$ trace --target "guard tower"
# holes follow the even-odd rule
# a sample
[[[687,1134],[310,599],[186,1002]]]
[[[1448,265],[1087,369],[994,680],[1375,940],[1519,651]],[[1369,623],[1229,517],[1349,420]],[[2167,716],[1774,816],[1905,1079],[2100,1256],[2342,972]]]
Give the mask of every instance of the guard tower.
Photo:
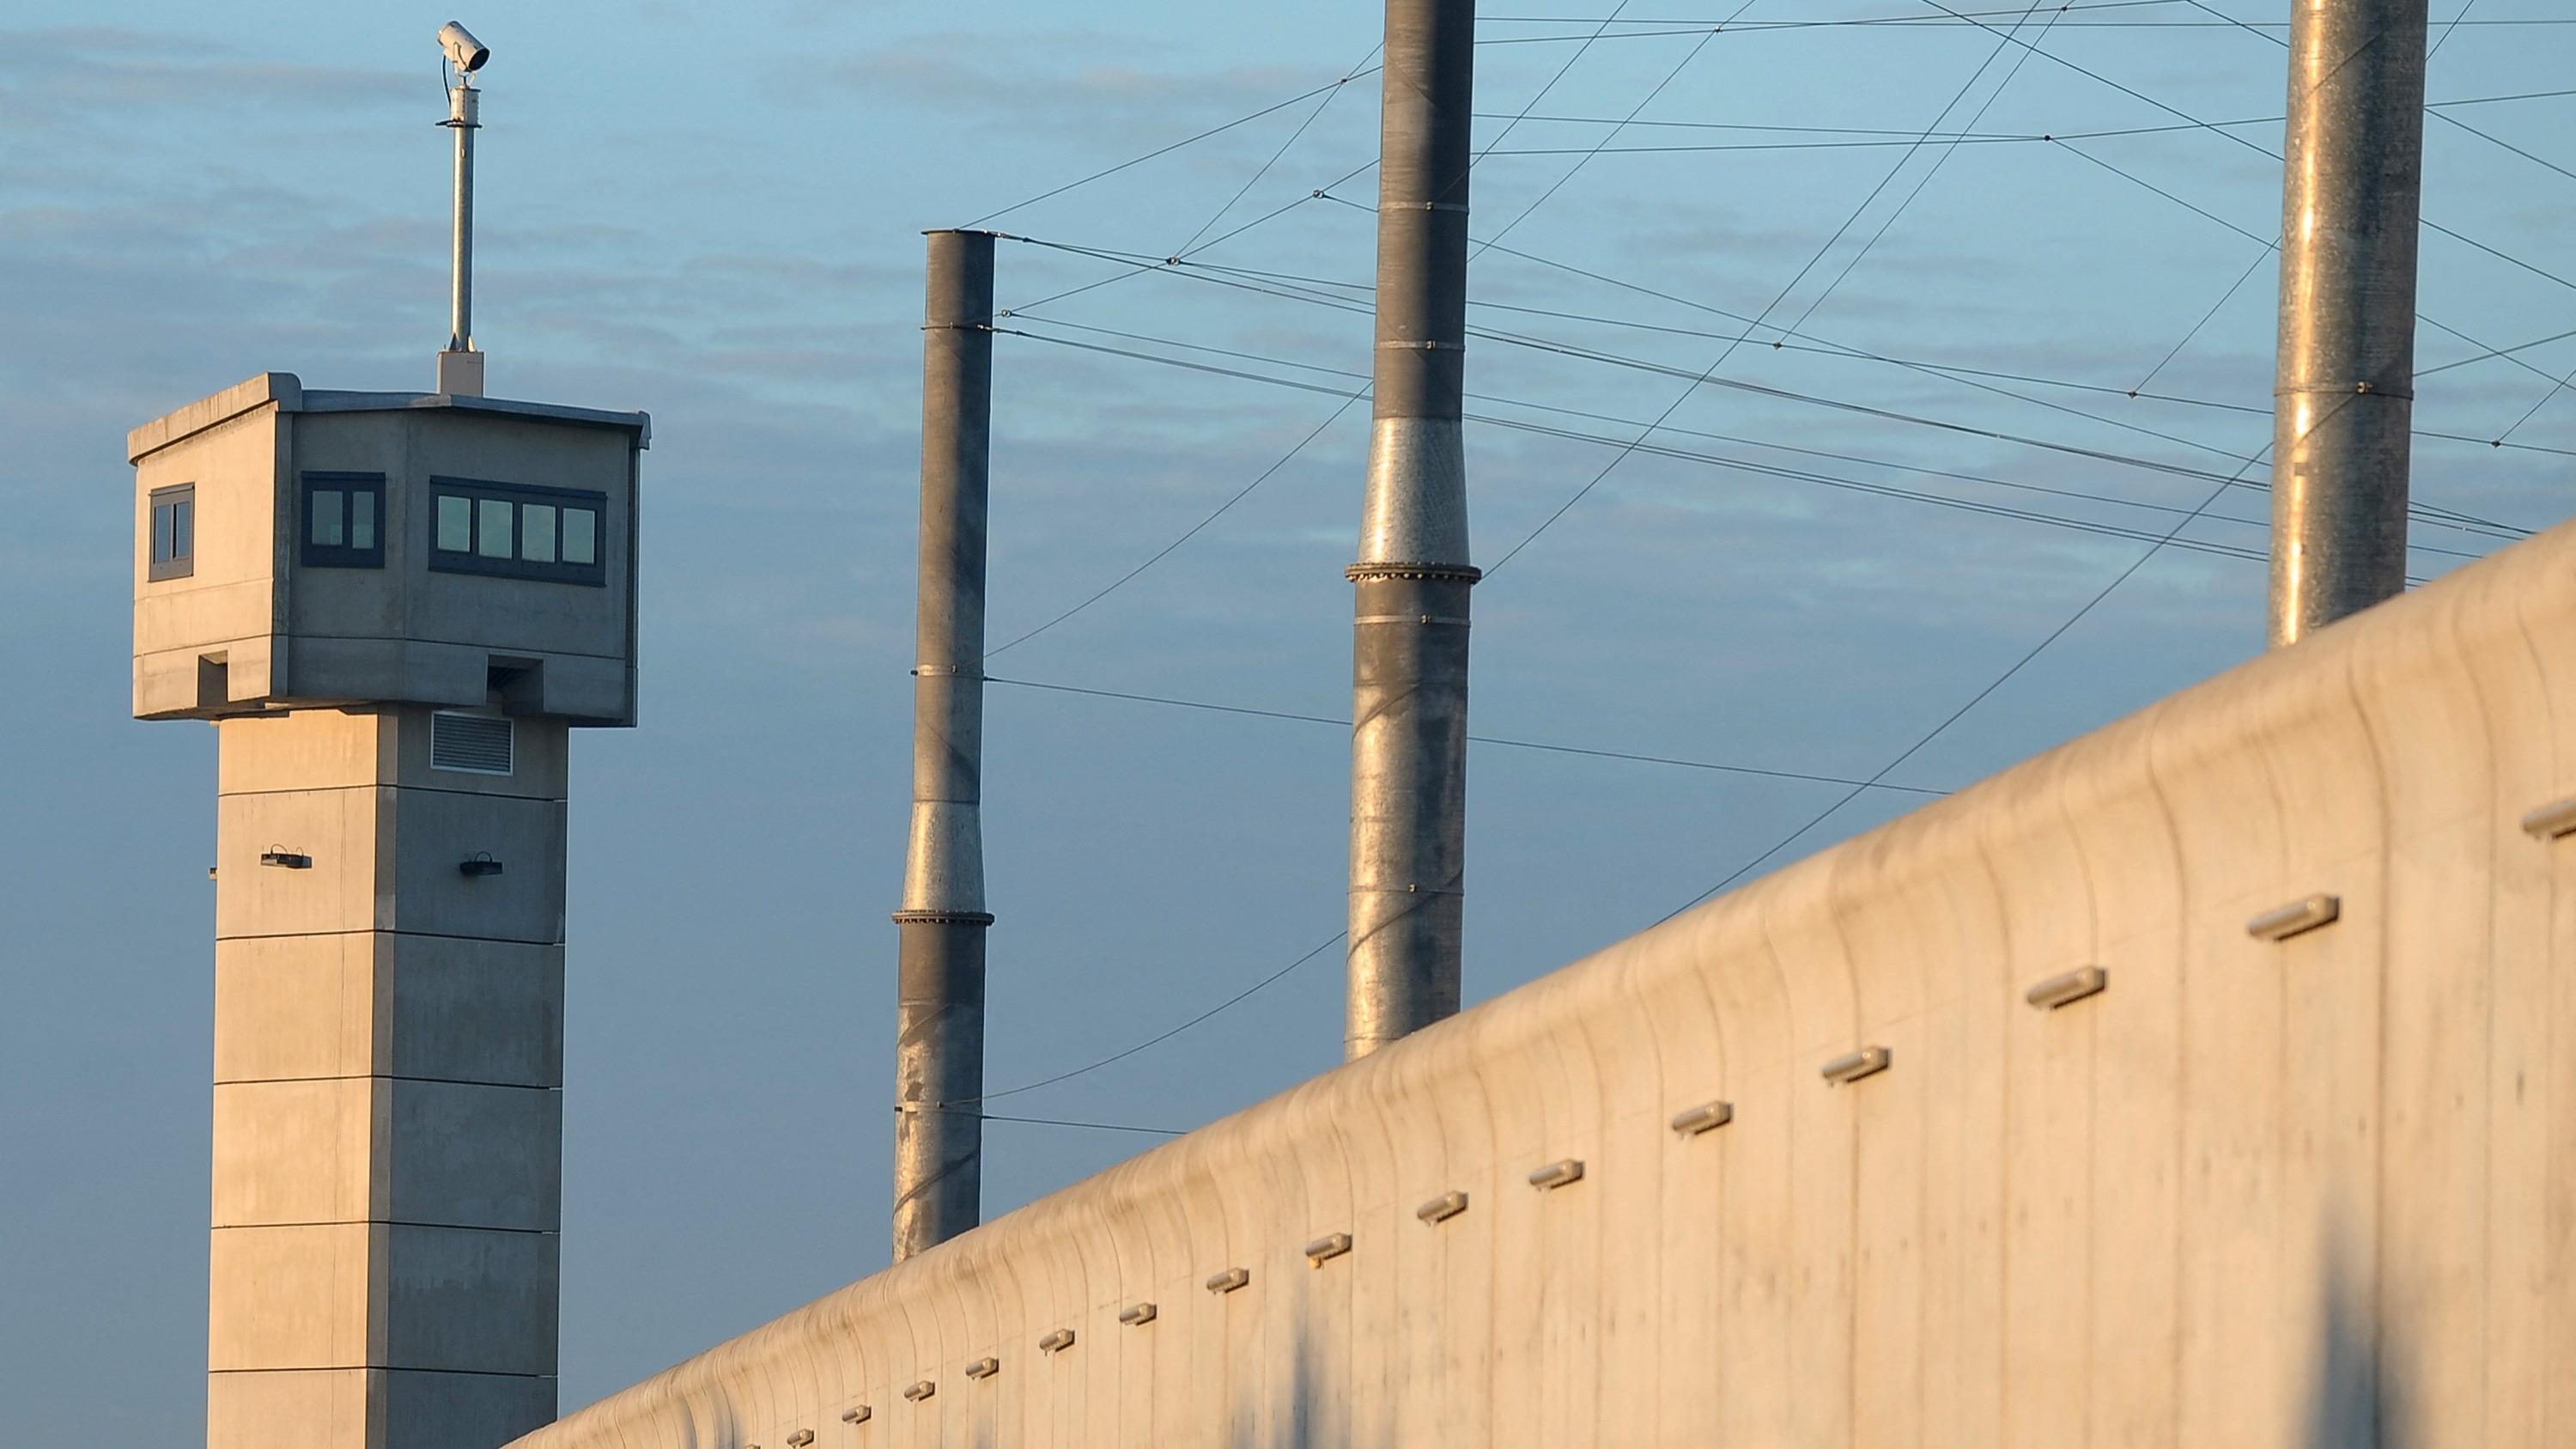
[[[266,373],[133,430],[134,481],[134,715],[213,722],[219,736],[208,1429],[212,1449],[494,1449],[555,1415],[568,732],[635,722],[637,480],[646,416],[482,397],[479,352],[469,370],[442,356],[439,392],[413,394],[306,389],[292,373]]]
[[[272,372],[134,430],[134,715],[213,721],[219,732],[209,1445],[236,1449],[489,1449],[552,1419],[555,1407],[568,730],[635,721],[636,483],[646,417],[453,395],[323,392]]]

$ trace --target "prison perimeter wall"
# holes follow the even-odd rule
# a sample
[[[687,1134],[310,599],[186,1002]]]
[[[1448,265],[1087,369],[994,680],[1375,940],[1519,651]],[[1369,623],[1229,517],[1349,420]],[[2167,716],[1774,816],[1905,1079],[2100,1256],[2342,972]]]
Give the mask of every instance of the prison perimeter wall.
[[[832,1294],[519,1441],[527,1449],[728,1449],[1486,1446],[2562,1446],[2576,1442],[2576,845],[2530,815],[2576,794],[2576,529],[2560,528],[2181,694]],[[1826,1067],[1877,1048],[1885,1069],[1836,1084]],[[2104,989],[2051,1009],[2026,997],[2090,984]],[[1465,1208],[1431,1222],[1422,1210],[1455,1192]]]

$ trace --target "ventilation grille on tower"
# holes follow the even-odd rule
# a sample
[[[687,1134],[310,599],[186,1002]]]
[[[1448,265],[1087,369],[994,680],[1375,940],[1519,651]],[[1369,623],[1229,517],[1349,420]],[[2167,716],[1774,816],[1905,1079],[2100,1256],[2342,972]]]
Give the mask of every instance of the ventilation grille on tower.
[[[513,724],[509,718],[441,711],[432,714],[431,767],[440,770],[506,776],[513,773]]]

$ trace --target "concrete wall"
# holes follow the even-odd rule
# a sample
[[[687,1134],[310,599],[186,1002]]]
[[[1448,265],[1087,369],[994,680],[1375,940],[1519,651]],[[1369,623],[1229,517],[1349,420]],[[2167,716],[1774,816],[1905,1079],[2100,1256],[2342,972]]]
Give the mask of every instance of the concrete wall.
[[[2534,838],[2524,813],[2576,794],[2576,529],[2563,528],[2186,693],[840,1291],[521,1440],[524,1449],[715,1449],[850,1446],[1913,1445],[2562,1446],[2576,1440],[2576,841]],[[2338,921],[2280,941],[2249,935],[2248,919],[2319,892],[2340,897]],[[2107,971],[2106,991],[2052,1011],[2025,1002],[2033,984],[2088,965]],[[1886,1071],[1830,1086],[1824,1064],[1870,1046],[1890,1053]],[[1667,1123],[1705,1102],[1731,1103],[1730,1124],[1687,1136]],[[1571,1158],[1582,1178],[1543,1191],[1531,1171]],[[1456,1190],[1467,1210],[1434,1225],[1416,1207]],[[1310,1265],[1305,1245],[1338,1232],[1351,1250]],[[1206,1280],[1239,1267],[1249,1284],[1217,1294]]]
[[[141,717],[229,704],[219,677],[211,699],[201,699],[199,660],[208,654],[224,659],[232,687],[246,700],[270,694],[272,646],[281,613],[275,585],[285,559],[280,539],[291,537],[280,511],[280,458],[286,418],[273,403],[239,399],[247,407],[191,435],[184,446],[157,451],[137,460],[132,501],[135,668],[135,712]],[[149,579],[152,491],[182,484],[194,485],[194,571],[186,576],[156,581]]]
[[[432,769],[428,709],[307,710],[220,722],[208,1435],[209,1449],[484,1449],[553,1415],[557,1315],[566,728],[560,720],[516,720],[515,772],[505,777]],[[467,878],[458,864],[481,853],[502,862],[501,874]],[[262,864],[270,850],[304,858],[300,867]]]
[[[386,560],[383,569],[296,568],[287,622],[295,650],[288,689],[293,695],[479,704],[494,655],[541,662],[540,695],[528,712],[610,718],[627,716],[634,601],[634,439],[615,431],[447,410],[303,413],[292,418],[295,470],[381,473],[387,478]],[[601,527],[603,587],[432,570],[430,566],[434,477],[601,492],[607,499]]]

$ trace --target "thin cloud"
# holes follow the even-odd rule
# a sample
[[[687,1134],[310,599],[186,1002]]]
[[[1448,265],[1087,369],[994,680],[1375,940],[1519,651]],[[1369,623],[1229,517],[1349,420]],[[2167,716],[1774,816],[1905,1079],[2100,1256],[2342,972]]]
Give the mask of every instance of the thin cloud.
[[[426,72],[397,72],[384,68],[312,65],[266,59],[230,43],[197,35],[183,37],[122,27],[92,26],[42,29],[0,29],[0,49],[12,62],[0,75],[0,106],[13,125],[82,107],[112,107],[123,113],[172,109],[205,110],[218,107],[228,116],[254,111],[320,108],[342,116],[353,106],[413,104],[426,85]]]

